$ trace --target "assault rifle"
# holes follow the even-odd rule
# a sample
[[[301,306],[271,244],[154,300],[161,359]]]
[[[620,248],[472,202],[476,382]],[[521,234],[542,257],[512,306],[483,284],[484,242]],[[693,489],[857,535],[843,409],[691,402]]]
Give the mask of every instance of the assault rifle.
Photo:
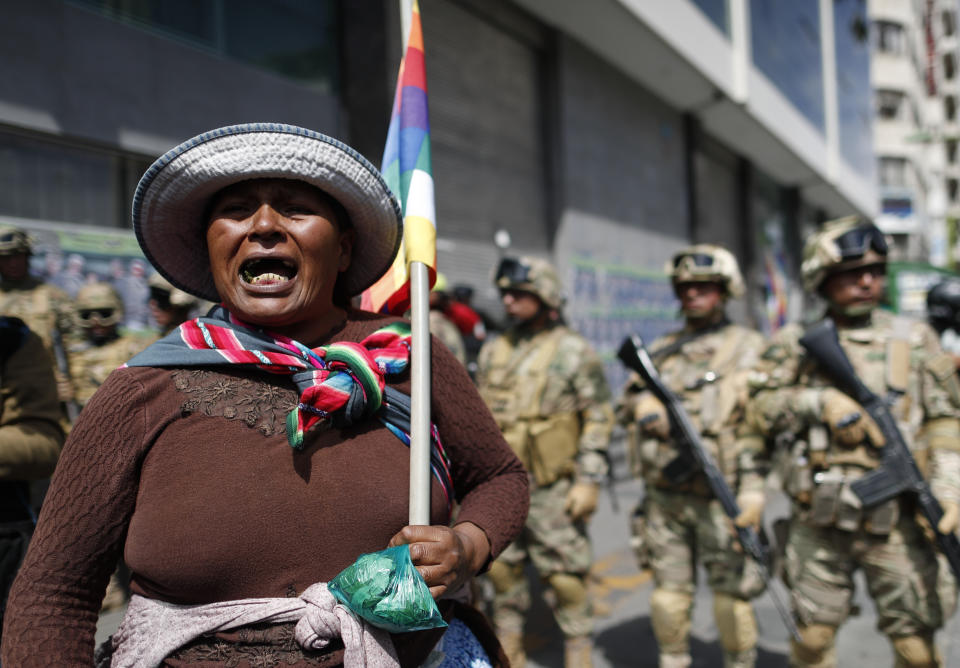
[[[647,387],[665,406],[673,428],[685,446],[680,455],[665,468],[664,473],[673,481],[688,479],[699,472],[704,475],[711,491],[731,521],[741,514],[734,495],[712,457],[705,448],[698,432],[678,397],[664,384],[641,338],[636,334],[625,339],[618,352],[619,359],[630,369],[638,373],[646,383]],[[796,640],[800,640],[799,632],[792,615],[778,593],[773,587],[774,583],[767,567],[768,551],[762,543],[756,531],[751,527],[738,527],[733,523],[738,541],[745,553],[751,557],[758,567],[773,601],[787,629]]]
[[[852,483],[851,488],[867,508],[904,494],[913,495],[919,508],[936,535],[937,542],[947,559],[956,578],[960,579],[960,543],[954,533],[944,535],[935,529],[943,515],[943,511],[919,469],[885,401],[867,388],[859,378],[839,342],[835,325],[832,319],[827,318],[808,329],[799,342],[819,364],[820,369],[845,393],[858,402],[876,423],[883,434],[886,442],[881,451],[881,466]]]
[[[70,381],[70,370],[66,352],[62,336],[58,328],[55,325],[51,330],[51,340],[57,369],[64,380]],[[72,423],[76,422],[80,411],[79,405],[76,400],[71,398],[64,402],[68,420]]]

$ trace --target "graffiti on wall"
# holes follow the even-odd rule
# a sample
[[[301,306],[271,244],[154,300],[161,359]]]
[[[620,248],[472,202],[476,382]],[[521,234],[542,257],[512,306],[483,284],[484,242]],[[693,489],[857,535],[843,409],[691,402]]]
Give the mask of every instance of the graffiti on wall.
[[[678,328],[681,324],[676,300],[668,276],[662,272],[607,262],[584,256],[575,256],[569,261],[565,283],[568,288],[568,299],[565,311],[569,325],[589,340],[604,362],[606,375],[614,394],[625,384],[628,374],[616,357],[616,353],[625,337],[637,333],[647,342]]]

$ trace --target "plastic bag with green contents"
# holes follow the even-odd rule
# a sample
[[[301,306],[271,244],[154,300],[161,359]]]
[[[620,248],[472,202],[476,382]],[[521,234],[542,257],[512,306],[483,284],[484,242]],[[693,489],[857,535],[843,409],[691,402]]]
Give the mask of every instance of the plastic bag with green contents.
[[[423,578],[413,565],[407,545],[400,545],[377,552],[362,554],[355,562],[343,570],[328,583],[328,588],[335,597],[355,614],[378,627],[394,633],[399,633],[447,626],[436,605]]]

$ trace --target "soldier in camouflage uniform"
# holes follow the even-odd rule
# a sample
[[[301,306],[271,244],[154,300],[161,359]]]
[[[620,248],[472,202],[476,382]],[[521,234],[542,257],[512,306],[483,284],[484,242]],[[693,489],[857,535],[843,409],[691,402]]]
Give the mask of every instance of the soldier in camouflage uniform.
[[[70,345],[69,353],[75,397],[81,408],[85,405],[112,371],[143,350],[145,343],[143,339],[119,334],[118,325],[123,320],[123,309],[118,293],[107,283],[95,283],[83,286],[77,294],[76,307],[76,320],[84,335],[84,340]]]
[[[956,609],[956,584],[948,565],[927,536],[909,499],[899,498],[864,509],[849,484],[878,466],[884,438],[873,419],[856,401],[836,389],[798,343],[802,329],[791,325],[780,331],[764,353],[753,382],[756,392],[748,407],[747,422],[755,431],[744,439],[787,433],[793,440],[784,477],[785,490],[792,498],[792,514],[786,548],[786,577],[802,639],[791,644],[790,666],[835,667],[835,635],[850,612],[854,571],[861,568],[877,610],[878,628],[891,639],[898,667],[941,667],[933,636]],[[805,288],[825,298],[841,344],[861,380],[874,394],[885,396],[907,442],[945,512],[937,528],[944,533],[956,531],[960,496],[960,426],[957,406],[960,390],[951,358],[942,352],[935,333],[924,323],[907,321],[876,308],[884,290],[887,248],[882,234],[870,221],[851,217],[829,223],[806,243],[802,268]]]
[[[148,306],[151,317],[156,324],[160,331],[160,337],[168,334],[189,318],[192,311],[201,305],[199,299],[173,286],[156,271],[148,279],[150,294],[148,301]],[[144,348],[153,341],[144,341]]]
[[[29,275],[29,260],[32,253],[32,247],[28,236],[23,230],[9,226],[0,226],[0,313],[23,320],[30,329],[40,337],[54,367],[61,402],[67,402],[71,399],[69,375],[65,354],[65,347],[74,333],[73,304],[69,296],[60,288],[43,282]]]
[[[698,561],[704,565],[714,597],[714,611],[727,668],[753,667],[756,658],[757,624],[750,600],[762,592],[765,584],[757,568],[740,551],[728,517],[711,492],[702,473],[681,484],[668,479],[662,470],[683,451],[671,433],[665,408],[634,373],[617,408],[618,417],[633,437],[634,469],[645,480],[645,499],[634,515],[633,542],[639,559],[651,565],[656,585],[651,598],[652,625],[659,644],[661,668],[683,668],[690,665],[689,635]],[[680,398],[744,512],[736,521],[743,526],[760,524],[764,500],[764,477],[759,468],[762,452],[752,449],[737,451],[735,428],[744,416],[749,374],[765,344],[758,332],[730,323],[725,312],[726,300],[743,295],[743,280],[734,255],[719,246],[701,244],[678,252],[666,266],[686,321],[682,329],[654,341],[649,350],[665,383]]]
[[[494,623],[513,668],[525,666],[523,643],[524,616],[530,605],[529,585],[524,575],[525,562],[530,561],[556,597],[556,619],[565,636],[565,666],[579,668],[591,666],[593,618],[585,579],[593,558],[585,524],[596,507],[599,486],[607,472],[606,451],[613,423],[610,395],[599,358],[582,337],[563,325],[561,317],[562,297],[559,279],[553,267],[543,260],[528,258],[504,258],[495,276],[511,325],[503,335],[483,345],[478,360],[478,386],[505,436],[531,475],[531,506],[524,533],[492,564],[489,575],[494,585]]]

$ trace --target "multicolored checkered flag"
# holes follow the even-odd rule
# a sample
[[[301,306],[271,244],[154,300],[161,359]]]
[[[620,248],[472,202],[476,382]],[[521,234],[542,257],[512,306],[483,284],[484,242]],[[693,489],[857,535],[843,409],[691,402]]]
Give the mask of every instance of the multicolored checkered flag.
[[[434,186],[431,168],[430,135],[423,40],[419,5],[414,0],[406,53],[401,62],[392,114],[381,167],[385,180],[400,201],[404,222],[404,238],[392,268],[362,295],[362,309],[400,314],[410,306],[409,262],[421,262],[429,268],[431,287],[436,275],[436,220],[434,200]]]

